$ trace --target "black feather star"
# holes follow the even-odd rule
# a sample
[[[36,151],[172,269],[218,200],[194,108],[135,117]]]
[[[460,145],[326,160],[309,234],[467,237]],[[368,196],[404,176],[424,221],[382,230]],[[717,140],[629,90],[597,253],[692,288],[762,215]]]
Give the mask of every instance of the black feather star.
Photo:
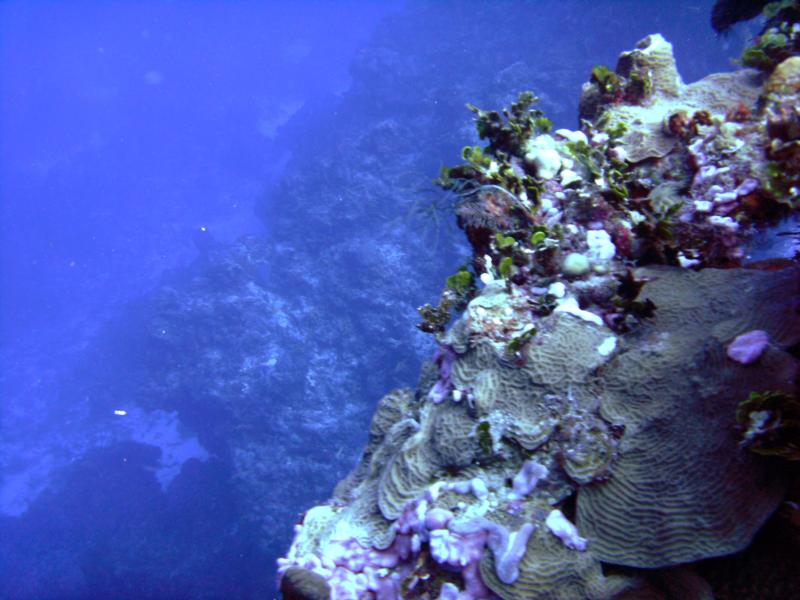
[[[762,10],[769,0],[717,0],[712,8],[711,17],[711,24],[713,29],[718,33],[725,33],[737,22],[749,20],[760,14]]]

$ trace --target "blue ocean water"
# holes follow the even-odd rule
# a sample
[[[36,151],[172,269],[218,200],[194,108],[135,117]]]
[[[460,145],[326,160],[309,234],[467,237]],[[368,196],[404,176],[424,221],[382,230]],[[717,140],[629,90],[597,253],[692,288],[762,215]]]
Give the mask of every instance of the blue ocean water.
[[[0,353],[2,357],[0,451],[0,598],[262,598],[275,596],[275,560],[289,545],[293,523],[305,508],[328,497],[333,485],[353,466],[362,449],[374,403],[390,387],[414,385],[421,363],[432,354],[432,341],[415,329],[417,305],[436,300],[442,281],[468,254],[445,203],[430,183],[442,164],[452,164],[472,127],[465,102],[501,107],[521,89],[533,89],[557,127],[575,127],[580,87],[595,64],[610,63],[648,33],[659,32],[672,42],[685,81],[729,69],[755,25],[743,23],[722,39],[708,26],[711,0],[656,3],[643,0],[450,2],[47,2],[10,0],[0,4]]]

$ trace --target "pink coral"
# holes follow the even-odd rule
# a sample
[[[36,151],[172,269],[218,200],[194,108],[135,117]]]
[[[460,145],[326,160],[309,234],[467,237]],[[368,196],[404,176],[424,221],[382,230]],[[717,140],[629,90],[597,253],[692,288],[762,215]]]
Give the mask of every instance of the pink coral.
[[[727,347],[727,356],[731,359],[742,364],[750,364],[756,361],[763,353],[769,343],[769,336],[764,330],[752,330],[736,337]]]

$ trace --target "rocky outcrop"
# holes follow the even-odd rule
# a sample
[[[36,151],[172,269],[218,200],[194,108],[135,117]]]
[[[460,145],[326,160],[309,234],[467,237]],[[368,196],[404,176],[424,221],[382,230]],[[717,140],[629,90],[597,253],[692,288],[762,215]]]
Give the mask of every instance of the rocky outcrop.
[[[418,388],[394,390],[379,403],[362,463],[339,486],[333,499],[308,511],[280,568],[296,580],[300,574],[326,581],[332,597],[547,598],[703,597],[711,587],[682,565],[743,551],[777,508],[796,476],[784,463],[763,455],[793,457],[777,448],[791,428],[776,439],[767,424],[800,393],[800,266],[788,259],[748,266],[743,248],[757,231],[800,207],[767,183],[766,118],[755,105],[763,90],[750,73],[709,78],[693,86],[682,85],[668,42],[652,35],[621,57],[616,75],[598,69],[587,92],[601,98],[582,131],[558,130],[553,134],[529,93],[501,112],[474,108],[478,133],[489,145],[464,149],[464,164],[443,171],[439,183],[460,196],[456,211],[474,249],[472,267],[449,279],[439,307],[419,310],[440,346],[434,363],[423,369]],[[730,350],[755,331],[759,348],[742,361]],[[661,152],[640,156],[634,148],[644,139],[667,140]],[[449,330],[440,326],[440,313],[464,306]],[[685,122],[671,118],[677,106],[693,110]],[[648,118],[629,117],[644,105]]]

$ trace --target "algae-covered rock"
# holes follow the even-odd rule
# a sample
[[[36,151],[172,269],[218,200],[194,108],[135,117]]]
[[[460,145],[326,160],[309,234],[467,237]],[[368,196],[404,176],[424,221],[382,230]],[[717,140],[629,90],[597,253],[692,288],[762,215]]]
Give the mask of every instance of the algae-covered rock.
[[[800,187],[800,56],[792,56],[779,64],[766,82],[761,100],[766,118],[766,128],[769,139],[766,155],[771,160],[766,169],[769,189],[779,201],[789,206],[797,207]]]
[[[605,101],[593,82],[584,85],[580,106],[580,118],[603,122],[603,127],[612,130],[622,124],[626,129],[622,139],[628,160],[633,164],[649,158],[663,158],[675,148],[678,139],[664,130],[663,123],[671,115],[682,112],[690,115],[700,110],[722,116],[739,105],[753,107],[761,91],[759,75],[754,71],[746,70],[711,75],[697,82],[687,85],[683,83],[676,69],[671,45],[659,35],[652,35],[639,42],[636,49],[620,56],[616,71],[621,76],[639,72],[649,74],[650,86],[647,93],[636,102],[623,97],[614,102]]]
[[[307,569],[303,569],[298,567],[291,567],[286,571],[281,580],[280,590],[284,600],[329,600],[331,592],[330,587],[323,577]]]
[[[773,391],[750,392],[752,393],[737,407],[737,423],[746,428],[742,436],[741,445],[758,454],[779,457],[792,461],[800,461],[800,399],[790,394]]]
[[[673,52],[672,44],[667,41],[659,33],[648,36],[637,43],[635,49],[623,52],[619,57],[616,69],[618,75],[629,78],[636,74],[649,80],[649,85],[644,95],[646,100],[649,92],[657,90],[659,94],[667,96],[678,96],[684,84],[678,71]]]
[[[800,91],[800,56],[793,56],[785,60],[778,65],[765,83],[764,90],[765,94],[792,94]]]

